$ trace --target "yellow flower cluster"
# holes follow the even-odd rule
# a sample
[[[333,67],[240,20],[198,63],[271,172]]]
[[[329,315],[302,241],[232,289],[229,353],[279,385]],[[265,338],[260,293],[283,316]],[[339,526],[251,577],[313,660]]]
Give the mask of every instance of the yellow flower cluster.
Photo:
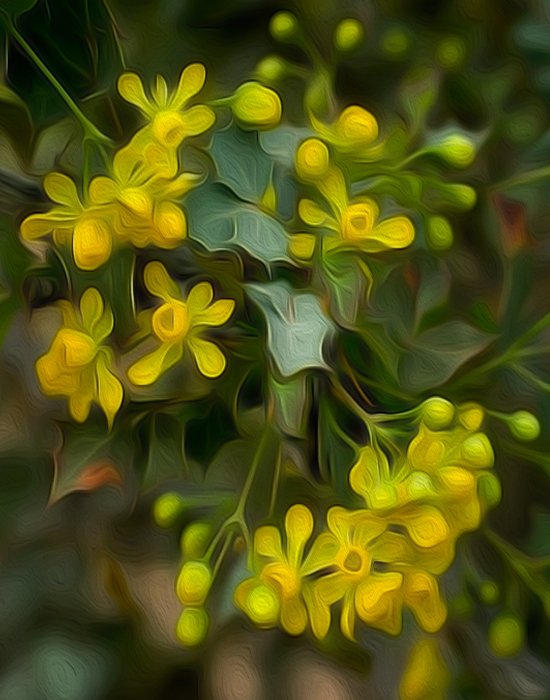
[[[109,429],[123,401],[123,389],[120,381],[114,374],[114,352],[104,342],[113,331],[114,321],[112,311],[105,307],[102,296],[96,288],[88,288],[81,297],[79,313],[68,301],[57,302],[63,314],[63,324],[56,335],[48,352],[36,362],[36,370],[42,390],[49,396],[66,396],[69,400],[69,410],[72,417],[79,422],[85,421],[89,414],[92,401],[96,401],[107,415]],[[220,377],[226,366],[226,358],[217,345],[200,336],[204,328],[221,325],[228,320],[234,309],[234,301],[224,299],[213,302],[213,288],[208,282],[201,282],[193,287],[184,301],[178,288],[160,262],[154,261],[146,266],[144,273],[146,289],[152,294],[161,298],[164,302],[155,309],[142,311],[138,317],[144,332],[158,346],[131,365],[128,371],[128,379],[135,385],[150,385],[182,358],[186,344],[193,355],[200,373],[207,378]]]
[[[296,171],[301,180],[316,187],[328,204],[328,212],[311,199],[301,199],[297,208],[301,220],[309,226],[326,229],[329,233],[323,237],[322,248],[324,252],[337,248],[361,250],[373,253],[385,250],[405,248],[413,242],[415,234],[412,222],[405,216],[395,216],[379,221],[380,211],[376,201],[366,197],[350,199],[344,173],[333,161],[327,143],[337,151],[347,157],[368,146],[378,136],[378,126],[373,116],[361,107],[353,105],[345,109],[332,127],[324,127],[319,123],[317,128],[322,129],[324,140],[316,137],[307,139],[297,149],[295,161]],[[314,234],[294,234],[290,247],[291,254],[300,261],[313,257],[316,241]]]
[[[394,465],[393,473],[385,454],[376,445],[364,447],[350,473],[350,485],[365,501],[366,508],[352,512],[336,505],[328,510],[326,530],[316,537],[306,553],[306,546],[314,531],[313,515],[305,505],[290,507],[285,519],[286,542],[284,548],[279,530],[272,526],[260,527],[255,534],[252,556],[254,576],[241,583],[235,591],[235,603],[260,627],[271,627],[278,623],[290,634],[300,634],[305,630],[309,619],[313,635],[322,639],[328,632],[331,621],[331,607],[340,601],[340,626],[343,634],[354,640],[356,619],[391,634],[398,634],[402,626],[402,609],[408,606],[421,628],[430,633],[436,632],[445,622],[447,612],[437,577],[449,567],[455,555],[455,543],[460,534],[478,527],[483,509],[488,503],[481,481],[488,477],[494,489],[499,487],[498,480],[487,472],[494,460],[492,448],[485,434],[479,432],[484,412],[476,405],[466,405],[457,410],[445,401],[452,410],[443,416],[433,404],[426,418],[432,429],[423,420],[401,461]]]
[[[42,389],[49,396],[68,396],[70,414],[76,421],[83,422],[88,417],[92,401],[96,401],[105,412],[110,427],[123,399],[123,391],[122,384],[113,372],[114,362],[113,350],[103,343],[112,332],[114,323],[113,315],[110,309],[105,307],[103,300],[97,289],[89,287],[81,296],[79,313],[66,301],[57,302],[63,314],[63,325],[58,331],[48,352],[37,361],[36,370]]]
[[[186,219],[178,201],[197,182],[197,177],[188,173],[179,173],[178,150],[184,138],[202,133],[213,125],[216,116],[207,106],[199,105],[186,109],[186,103],[203,88],[205,80],[205,67],[198,63],[187,66],[182,73],[176,91],[169,96],[166,81],[159,75],[150,100],[146,95],[139,76],[133,73],[124,73],[119,79],[118,88],[122,97],[138,107],[150,121],[114,156],[110,175],[94,177],[81,198],[73,181],[64,174],[49,173],[43,182],[46,192],[56,205],[48,212],[30,215],[21,223],[21,234],[27,241],[51,235],[56,246],[70,245],[76,266],[83,270],[95,270],[108,260],[115,246],[130,244],[140,248],[151,245],[166,249],[175,248],[186,236]]]

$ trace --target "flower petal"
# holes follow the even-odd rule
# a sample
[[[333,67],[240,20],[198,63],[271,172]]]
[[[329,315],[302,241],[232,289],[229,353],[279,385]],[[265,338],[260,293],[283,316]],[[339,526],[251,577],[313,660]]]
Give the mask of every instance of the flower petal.
[[[285,517],[285,529],[287,537],[287,546],[288,560],[293,568],[298,569],[300,565],[304,548],[307,541],[312,535],[314,527],[314,522],[312,513],[305,505],[297,504],[289,508]]]
[[[314,227],[323,226],[330,217],[313,201],[308,199],[301,199],[298,204],[298,212],[301,219],[307,224]]]
[[[321,577],[314,585],[315,594],[321,602],[329,606],[340,600],[344,596],[350,585],[345,575],[341,571]]]
[[[169,275],[163,264],[157,261],[152,261],[145,267],[144,274],[144,282],[147,289],[151,294],[160,298],[167,302],[174,299],[181,300],[181,293],[179,288]]]
[[[345,179],[343,173],[337,167],[331,166],[329,172],[323,179],[318,182],[319,189],[323,195],[329,202],[334,213],[339,219],[343,216],[348,204],[347,188]]]
[[[430,548],[440,544],[447,540],[450,536],[450,532],[447,523],[440,510],[433,506],[423,505],[421,506],[413,506],[402,513],[394,515],[396,522],[404,524],[407,528],[409,534],[414,543],[419,546],[425,548]]]
[[[50,350],[47,354],[39,358],[36,363],[35,368],[43,393],[49,396],[69,396],[78,390],[79,382],[78,371],[68,371],[63,368],[55,354]]]
[[[225,356],[215,344],[209,341],[193,336],[188,339],[188,343],[192,351],[198,368],[200,373],[209,378],[216,378],[220,376],[225,369],[227,362]]]
[[[48,197],[58,204],[64,205],[70,210],[76,213],[80,212],[82,207],[75,183],[67,176],[61,173],[51,172],[44,179],[44,188]]]
[[[317,639],[323,639],[327,634],[330,628],[331,616],[330,606],[316,593],[316,586],[304,581],[302,592],[309,616],[312,630],[313,633]]]
[[[352,589],[346,593],[343,604],[341,614],[340,625],[342,633],[350,640],[354,641],[355,637],[354,633],[355,629],[355,606],[354,595],[355,591]]]
[[[170,102],[170,107],[177,110],[182,108],[190,98],[197,94],[203,88],[206,78],[206,70],[204,65],[200,63],[191,63],[182,72],[180,76],[177,88]]]
[[[216,117],[213,111],[205,105],[197,105],[185,111],[181,116],[185,137],[192,137],[203,133],[212,127],[216,121]]]
[[[191,318],[204,311],[212,301],[213,297],[213,289],[210,283],[206,282],[200,282],[191,289],[187,297],[187,302],[189,313]]]
[[[234,300],[228,299],[220,299],[212,304],[204,311],[195,315],[193,318],[193,325],[220,326],[227,322],[233,313],[235,306]]]
[[[165,201],[155,206],[154,215],[154,224],[156,231],[155,242],[158,247],[169,249],[176,247],[186,237],[187,231],[187,224],[185,216],[181,208],[173,202]]]
[[[334,563],[340,547],[338,540],[333,534],[327,532],[323,532],[315,539],[311,548],[300,570],[301,576],[306,576],[317,571],[328,567]]]
[[[273,526],[262,526],[256,532],[254,538],[254,551],[261,556],[273,558],[279,560],[283,560],[284,557],[282,548],[280,531],[275,527]]]
[[[446,620],[447,612],[446,607],[442,599],[437,581],[434,577],[423,571],[417,571],[407,576],[405,588],[405,602],[411,609],[419,625],[428,633],[433,633],[439,630]]]
[[[112,234],[106,222],[100,218],[95,218],[94,215],[81,217],[75,227],[73,237],[73,252],[75,263],[81,270],[94,270],[107,261],[111,254],[113,246],[113,241]]]
[[[297,597],[288,600],[282,599],[281,612],[281,625],[285,631],[292,635],[300,635],[305,631],[307,624],[307,612],[304,603]]]
[[[109,430],[112,428],[113,420],[121,405],[123,400],[123,390],[122,385],[118,378],[114,375],[108,366],[107,358],[105,353],[101,352],[98,359],[96,371],[97,379],[97,394],[98,402],[105,413],[108,423]]]
[[[164,344],[151,353],[145,356],[132,365],[128,370],[128,378],[134,384],[140,386],[144,386],[152,384],[167,370],[177,363],[181,359],[183,352],[183,344],[181,341],[173,344]]]
[[[112,178],[105,176],[96,176],[90,182],[88,190],[88,196],[89,200],[92,205],[103,205],[111,203],[115,201],[118,193],[118,189],[116,184]]]
[[[91,365],[81,372],[79,376],[79,385],[78,390],[69,397],[69,412],[74,419],[79,422],[83,422],[88,418],[94,395],[95,383],[94,369]]]
[[[20,229],[22,237],[26,240],[33,240],[40,238],[49,234],[56,229],[62,229],[72,231],[74,224],[77,219],[75,215],[63,213],[60,209],[54,208],[49,213],[34,214],[25,218],[21,224]]]
[[[408,217],[398,216],[383,221],[373,228],[364,244],[366,250],[374,252],[387,249],[399,249],[407,247],[414,241],[415,235],[414,226]]]
[[[145,93],[142,81],[138,74],[131,72],[125,72],[118,78],[117,87],[119,92],[123,99],[137,107],[147,116],[151,117],[154,111]]]
[[[95,288],[89,286],[83,293],[80,300],[80,310],[83,326],[86,330],[92,334],[93,329],[103,315],[105,307],[103,299],[99,291]]]
[[[371,626],[378,628],[395,635],[399,633],[402,626],[402,617],[401,613],[402,595],[401,589],[403,581],[403,575],[397,571],[380,574],[374,573],[358,585],[355,594],[355,606],[360,619]]]

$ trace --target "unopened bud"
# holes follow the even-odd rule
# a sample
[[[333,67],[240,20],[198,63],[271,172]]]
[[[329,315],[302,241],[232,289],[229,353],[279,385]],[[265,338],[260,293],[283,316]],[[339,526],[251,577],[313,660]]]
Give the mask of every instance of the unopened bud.
[[[450,223],[445,217],[439,216],[434,216],[429,219],[426,231],[426,239],[429,246],[434,250],[440,251],[449,249],[453,243],[453,232]]]
[[[428,399],[422,404],[422,418],[427,427],[431,430],[442,430],[448,427],[451,423],[454,417],[455,409],[452,403],[444,398],[435,396]]]
[[[298,175],[304,179],[317,179],[326,175],[329,169],[330,159],[328,148],[323,142],[316,138],[311,138],[306,140],[301,144],[296,153],[296,168]]]
[[[288,11],[279,11],[271,19],[269,27],[270,32],[273,38],[279,41],[285,42],[291,40],[296,36],[298,29],[298,23],[294,14]]]
[[[209,617],[205,609],[201,607],[189,607],[184,609],[178,621],[176,629],[176,634],[181,643],[190,647],[196,646],[203,642],[207,634],[209,626]]]
[[[537,439],[540,433],[540,425],[538,420],[531,412],[520,410],[508,417],[507,422],[511,432],[518,440],[525,441],[531,441]]]
[[[184,605],[197,605],[202,603],[206,597],[212,583],[212,573],[209,567],[204,563],[200,561],[187,561],[183,566],[179,574],[176,584],[177,593],[179,598]]]
[[[342,52],[349,52],[359,47],[363,40],[364,36],[364,29],[362,24],[356,19],[352,18],[348,18],[341,21],[337,26],[334,35],[334,45],[336,49]]]
[[[183,511],[185,507],[185,503],[182,497],[176,493],[170,492],[162,495],[156,499],[153,508],[153,516],[156,523],[159,527],[167,528],[171,526],[177,518]]]
[[[282,105],[279,95],[273,90],[255,81],[249,81],[242,84],[235,92],[232,108],[235,118],[245,125],[260,128],[273,128],[280,122],[282,114]]]
[[[524,644],[524,627],[521,620],[515,615],[511,613],[502,613],[495,618],[491,624],[489,630],[489,644],[493,652],[498,656],[507,657],[517,654],[522,648]]]

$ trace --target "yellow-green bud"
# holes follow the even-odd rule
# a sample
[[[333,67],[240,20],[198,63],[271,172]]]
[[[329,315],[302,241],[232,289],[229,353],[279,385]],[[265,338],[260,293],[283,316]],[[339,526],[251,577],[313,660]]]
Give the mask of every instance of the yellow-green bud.
[[[271,34],[274,39],[284,42],[292,39],[296,36],[298,29],[298,23],[294,14],[288,11],[278,11],[272,18],[270,22],[269,29]]]
[[[382,36],[381,43],[381,47],[386,54],[393,58],[401,58],[410,50],[412,42],[409,34],[401,29],[395,28],[390,28]]]
[[[334,35],[334,45],[336,49],[342,52],[348,52],[358,48],[363,41],[364,37],[364,29],[362,24],[356,19],[352,18],[348,18],[341,21],[337,26]]]
[[[454,417],[455,409],[452,403],[444,398],[435,396],[428,399],[422,404],[422,418],[427,427],[431,430],[442,430],[448,427],[451,423]]]
[[[233,113],[236,119],[245,125],[260,128],[273,128],[280,122],[282,114],[282,105],[279,95],[273,90],[255,81],[249,81],[242,84],[235,92],[232,107]]]
[[[479,476],[478,483],[478,491],[480,499],[485,505],[488,508],[495,507],[500,503],[502,496],[502,489],[500,481],[496,475],[492,473],[484,473]]]
[[[499,594],[499,590],[498,586],[495,582],[491,581],[484,581],[480,588],[480,595],[481,599],[485,604],[490,605],[494,605],[498,600]]]
[[[417,500],[436,495],[436,491],[432,479],[424,472],[415,472],[406,479],[406,489],[408,498],[412,500]]]
[[[198,605],[202,603],[206,597],[211,586],[213,577],[210,569],[204,562],[191,560],[185,563],[180,572],[176,584],[177,593],[179,598],[184,605]]]
[[[472,164],[475,158],[476,152],[474,143],[468,138],[461,134],[456,133],[447,135],[437,143],[430,146],[430,150],[437,154],[453,167],[458,168],[465,168]]]
[[[202,556],[206,548],[211,532],[211,527],[210,523],[204,522],[195,522],[188,525],[183,532],[181,538],[181,548],[185,557],[190,558],[198,557]]]
[[[472,602],[467,594],[463,593],[452,601],[452,610],[455,615],[464,618],[469,617],[472,612],[473,608]]]
[[[515,615],[511,613],[502,613],[495,618],[491,624],[489,630],[489,644],[492,650],[496,655],[506,657],[512,656],[518,653],[523,648],[524,642],[524,628],[521,620]]]
[[[196,646],[203,642],[207,634],[209,626],[209,617],[205,609],[201,607],[189,607],[184,609],[178,621],[176,628],[176,634],[181,643],[188,647]]]
[[[177,518],[183,511],[185,507],[185,503],[182,497],[176,493],[170,492],[162,495],[156,499],[153,508],[153,516],[156,523],[159,527],[167,528],[171,526]]]
[[[525,441],[531,441],[537,439],[540,433],[540,425],[538,420],[531,412],[520,410],[508,417],[507,422],[511,432],[518,440]]]
[[[274,591],[269,587],[262,583],[251,590],[246,599],[245,605],[247,614],[256,625],[260,627],[270,627],[276,624],[280,610],[280,602]]]
[[[378,136],[378,123],[373,115],[359,105],[350,105],[343,110],[336,123],[335,128],[337,135],[351,146],[366,146],[373,142]]]
[[[328,148],[323,142],[316,138],[311,138],[304,141],[299,147],[296,153],[296,168],[298,175],[304,179],[316,179],[321,178],[328,173],[330,162],[330,158]]]
[[[429,219],[426,231],[426,239],[429,246],[434,250],[447,250],[453,245],[453,232],[449,221],[445,217],[439,216],[434,216]]]
[[[259,62],[256,68],[256,74],[259,79],[269,82],[273,82],[279,80],[285,76],[287,72],[288,64],[282,59],[277,56],[271,55],[264,58]]]
[[[449,674],[446,666],[439,652],[436,642],[430,638],[418,641],[412,651],[400,685],[400,700],[423,700],[430,698],[443,697],[449,681]]]
[[[465,458],[469,465],[475,468],[486,468],[491,467],[494,463],[494,453],[490,441],[484,433],[475,433],[466,439],[462,445],[462,456]]]
[[[459,421],[465,428],[471,432],[477,431],[482,425],[484,418],[484,410],[480,405],[471,402],[460,405],[459,414]]]
[[[463,40],[458,37],[449,37],[443,40],[442,40],[437,49],[436,56],[437,60],[442,67],[449,69],[457,67],[461,64],[464,59],[466,51]]]
[[[464,212],[473,209],[477,201],[477,195],[475,190],[471,186],[459,183],[453,183],[445,185],[444,192],[447,195],[449,204],[453,205],[456,209]]]

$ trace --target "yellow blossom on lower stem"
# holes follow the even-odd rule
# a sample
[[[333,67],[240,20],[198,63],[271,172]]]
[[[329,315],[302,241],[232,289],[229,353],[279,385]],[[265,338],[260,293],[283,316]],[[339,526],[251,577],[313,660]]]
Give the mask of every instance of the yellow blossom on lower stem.
[[[128,370],[128,377],[132,383],[143,386],[152,384],[166,371],[173,366],[182,358],[186,346],[190,349],[200,373],[209,378],[215,378],[222,374],[226,366],[226,358],[218,346],[202,337],[203,330],[208,327],[220,326],[230,318],[235,305],[233,300],[222,299],[213,302],[213,288],[208,282],[202,282],[194,286],[184,301],[180,290],[169,276],[161,262],[154,261],[147,265],[144,272],[145,286],[150,293],[162,299],[163,303],[151,312],[144,312],[150,325],[151,334],[157,343],[157,348],[134,363]]]
[[[69,401],[69,410],[73,418],[81,423],[89,416],[92,401],[96,401],[106,414],[110,428],[123,400],[123,391],[121,383],[113,371],[114,357],[111,349],[103,344],[113,330],[113,316],[111,310],[105,307],[101,294],[94,288],[88,288],[81,297],[79,313],[67,302],[61,302],[60,306],[63,314],[64,324],[58,331],[48,352],[37,361],[36,370],[42,389],[48,396],[66,396]]]
[[[318,626],[316,618],[318,607],[307,605],[305,598],[307,585],[305,577],[332,564],[337,551],[337,545],[333,537],[322,534],[315,540],[308,555],[304,558],[304,549],[313,532],[314,523],[312,514],[306,506],[299,504],[288,509],[285,519],[286,545],[283,549],[280,531],[272,526],[261,527],[255,533],[253,551],[256,572],[255,576],[242,582],[235,591],[234,598],[236,605],[248,615],[257,626],[270,628],[278,623],[288,634],[299,635],[305,631],[309,614],[314,632]]]

